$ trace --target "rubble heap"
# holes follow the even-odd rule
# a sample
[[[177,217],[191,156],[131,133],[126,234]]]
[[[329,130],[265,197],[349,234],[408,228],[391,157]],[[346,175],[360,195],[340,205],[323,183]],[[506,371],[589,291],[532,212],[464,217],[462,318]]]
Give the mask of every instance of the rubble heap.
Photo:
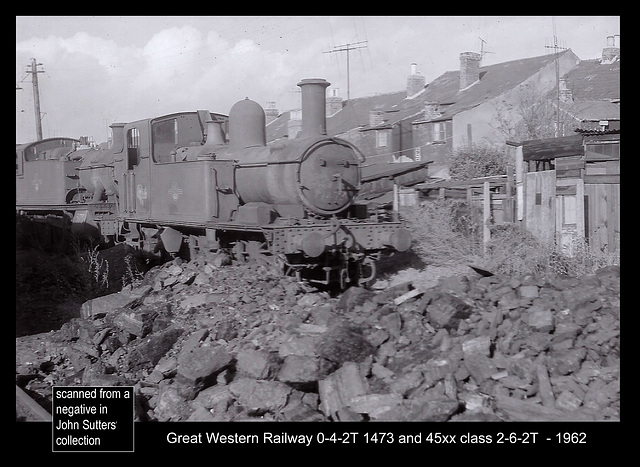
[[[470,270],[470,275],[441,278],[437,286],[423,290],[408,282],[373,291],[353,286],[337,299],[278,274],[263,265],[231,264],[218,254],[183,262],[178,259],[150,271],[139,286],[84,303],[81,315],[48,335],[33,352],[17,352],[17,385],[48,399],[53,385],[134,385],[137,396],[137,421],[228,421],[251,420],[298,421],[345,421],[389,420],[398,421],[519,420],[620,420],[620,270],[615,265],[581,277],[482,276]]]

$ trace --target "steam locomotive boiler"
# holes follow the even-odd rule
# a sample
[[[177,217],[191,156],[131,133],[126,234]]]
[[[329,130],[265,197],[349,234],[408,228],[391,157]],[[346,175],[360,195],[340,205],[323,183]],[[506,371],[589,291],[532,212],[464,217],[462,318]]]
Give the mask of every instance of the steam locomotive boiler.
[[[174,255],[186,250],[191,254],[201,250],[228,249],[239,260],[268,257],[280,264],[287,273],[309,281],[324,284],[338,284],[343,288],[355,283],[365,284],[375,278],[375,263],[384,252],[408,250],[411,244],[410,235],[400,222],[382,220],[354,201],[360,187],[360,165],[364,158],[358,149],[346,140],[326,136],[325,90],[329,83],[322,79],[306,79],[298,83],[302,91],[302,129],[299,137],[266,144],[265,112],[260,105],[248,99],[237,102],[226,116],[205,111],[184,112],[112,126],[113,145],[110,151],[89,153],[76,170],[80,183],[90,200],[73,215],[73,225],[79,232],[93,226],[117,224],[115,231],[108,227],[105,235],[150,252],[162,250]],[[116,216],[100,217],[105,205],[115,205]]]

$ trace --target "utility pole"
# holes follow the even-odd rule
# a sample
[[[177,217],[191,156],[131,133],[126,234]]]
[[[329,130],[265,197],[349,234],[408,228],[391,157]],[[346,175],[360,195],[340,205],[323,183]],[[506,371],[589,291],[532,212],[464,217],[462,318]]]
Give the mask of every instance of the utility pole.
[[[350,43],[334,46],[333,50],[322,52],[324,53],[347,52],[347,100],[351,99],[350,98],[350,75],[349,52],[352,50],[368,47],[366,46],[367,41],[360,41],[358,42]]]
[[[553,46],[545,46],[545,48],[550,48],[554,49],[555,58],[554,56],[555,63],[557,96],[556,107],[556,129],[555,133],[556,137],[560,136],[560,73],[558,55],[558,50],[567,48],[558,46],[557,41],[555,19],[556,18],[552,17],[553,39]]]
[[[37,74],[45,72],[36,68],[42,65],[42,63],[36,63],[36,59],[32,57],[31,62],[31,70],[27,70],[27,73],[32,73],[32,79],[34,99],[35,114],[37,137],[38,141],[43,139],[42,132],[42,127],[39,95]]]

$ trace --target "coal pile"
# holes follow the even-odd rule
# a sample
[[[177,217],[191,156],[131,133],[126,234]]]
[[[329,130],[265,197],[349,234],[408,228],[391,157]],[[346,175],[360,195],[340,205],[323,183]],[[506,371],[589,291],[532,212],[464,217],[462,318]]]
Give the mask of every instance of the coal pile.
[[[137,396],[136,421],[370,421],[533,421],[620,420],[620,268],[613,265],[586,276],[484,276],[469,269],[469,275],[440,278],[436,286],[423,290],[409,281],[373,291],[353,286],[338,298],[279,275],[266,265],[232,264],[224,255],[212,254],[185,263],[178,259],[149,271],[141,285],[84,303],[81,318],[74,318],[57,331],[41,335],[31,351],[16,353],[16,383],[46,403],[54,385],[133,385]]]

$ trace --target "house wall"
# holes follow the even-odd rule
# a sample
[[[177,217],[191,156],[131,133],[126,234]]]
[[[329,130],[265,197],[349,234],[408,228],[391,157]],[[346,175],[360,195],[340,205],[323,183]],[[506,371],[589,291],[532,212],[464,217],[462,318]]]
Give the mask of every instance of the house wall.
[[[457,114],[453,117],[452,138],[453,150],[470,143],[479,144],[484,143],[498,145],[504,144],[507,140],[516,136],[507,134],[500,130],[497,118],[499,113],[501,118],[514,122],[522,120],[520,107],[524,96],[531,98],[531,93],[542,98],[556,88],[556,72],[555,63],[552,62],[520,84],[512,88],[497,98],[489,100],[477,106]],[[571,53],[566,53],[559,57],[560,76],[564,75],[579,63],[578,57]],[[471,141],[468,140],[471,133]]]
[[[414,148],[419,147],[421,161],[434,161],[429,167],[430,177],[449,178],[449,163],[452,152],[452,140],[451,136],[452,132],[452,124],[451,120],[437,122],[431,122],[415,123],[412,125],[413,143]],[[434,123],[439,123],[444,125],[444,140],[437,140],[434,129]],[[415,159],[415,149],[413,158]]]
[[[353,143],[362,152],[369,163],[393,162],[393,154],[399,149],[393,144],[398,142],[397,138],[394,138],[393,131],[391,128],[380,130],[364,130],[357,128],[335,136]],[[377,147],[378,137],[376,131],[383,131],[387,133],[386,140],[388,145]]]

